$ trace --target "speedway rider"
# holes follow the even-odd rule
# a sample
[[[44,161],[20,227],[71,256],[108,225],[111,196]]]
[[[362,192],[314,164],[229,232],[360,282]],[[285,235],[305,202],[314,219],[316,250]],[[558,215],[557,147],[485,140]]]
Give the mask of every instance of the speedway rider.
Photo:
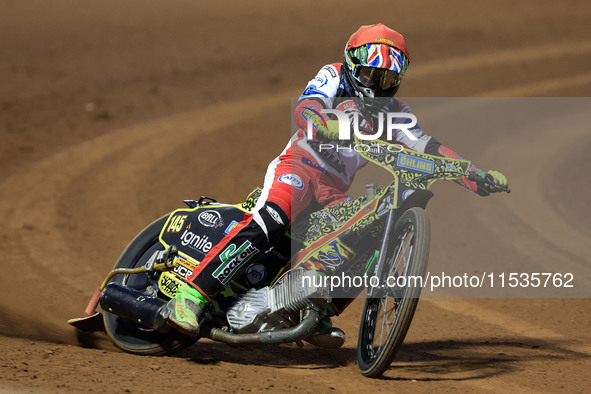
[[[223,266],[233,269],[230,275],[235,275],[251,257],[268,249],[277,243],[297,215],[315,199],[322,207],[338,203],[348,198],[346,194],[356,172],[367,161],[353,150],[318,150],[318,141],[336,141],[339,136],[338,121],[321,113],[321,109],[337,109],[348,113],[357,112],[365,116],[363,126],[371,128],[375,122],[364,108],[359,108],[359,99],[381,98],[382,103],[387,100],[387,111],[410,113],[410,108],[394,98],[409,64],[409,56],[403,35],[380,23],[360,27],[348,40],[344,52],[345,62],[325,65],[308,84],[299,99],[295,114],[295,122],[300,128],[293,136],[282,153],[268,165],[262,193],[254,209],[219,244],[212,248],[171,301],[161,310],[169,325],[186,334],[196,336],[199,331],[199,320],[205,307],[223,288],[221,280],[214,275]],[[461,157],[426,133],[417,125],[409,129],[415,140],[400,130],[392,136],[398,144],[423,153],[454,158]],[[338,347],[344,343],[344,332],[331,326],[328,318],[309,341],[317,345],[328,347]],[[473,166],[469,169],[501,186],[507,186],[507,179],[497,171],[483,172]],[[464,177],[456,181],[474,192],[484,196],[497,190],[482,187]],[[339,315],[346,305],[337,299],[329,309],[329,315]],[[313,123],[311,139],[306,130],[309,122]]]

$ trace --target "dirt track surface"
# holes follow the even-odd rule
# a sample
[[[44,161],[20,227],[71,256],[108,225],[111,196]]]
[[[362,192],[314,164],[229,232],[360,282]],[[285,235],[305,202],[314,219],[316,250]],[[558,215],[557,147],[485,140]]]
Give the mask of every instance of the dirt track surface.
[[[282,149],[288,138],[290,101],[323,64],[340,60],[343,42],[359,25],[381,21],[405,33],[413,61],[399,95],[407,97],[455,96],[522,97],[587,97],[591,91],[591,6],[585,1],[542,2],[524,1],[373,2],[371,8],[357,3],[299,1],[280,6],[271,1],[206,3],[180,0],[79,2],[38,0],[23,2],[0,1],[0,76],[0,244],[3,278],[0,288],[0,392],[72,392],[225,391],[372,392],[412,390],[416,392],[585,392],[591,376],[591,302],[587,299],[424,299],[420,304],[403,349],[383,380],[364,379],[356,370],[355,347],[362,302],[356,302],[335,322],[349,334],[345,348],[330,351],[284,346],[270,350],[238,350],[203,340],[174,358],[141,357],[120,352],[103,337],[80,338],[64,322],[81,314],[91,294],[128,242],[149,222],[176,208],[181,200],[205,194],[227,202],[237,202],[261,182],[267,163]],[[481,265],[541,263],[556,272],[567,266],[588,274],[591,236],[587,164],[591,142],[588,129],[542,130],[529,127],[492,134],[475,129],[472,135],[427,131],[484,168],[498,168],[509,177],[514,194],[481,199],[456,187],[441,188],[430,209],[432,224],[432,263],[477,258]],[[555,159],[538,166],[538,157],[551,150]],[[482,243],[495,247],[482,254]]]

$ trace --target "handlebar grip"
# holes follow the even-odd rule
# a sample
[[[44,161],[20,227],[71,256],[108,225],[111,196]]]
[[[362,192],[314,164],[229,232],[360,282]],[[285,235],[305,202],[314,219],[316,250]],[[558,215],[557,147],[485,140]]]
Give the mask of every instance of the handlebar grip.
[[[497,183],[491,182],[482,177],[478,174],[474,172],[470,172],[467,177],[469,181],[473,181],[479,184],[491,186],[497,189],[505,192],[509,194],[511,191],[508,187],[504,187],[496,184]]]
[[[467,176],[467,179],[471,181],[473,181],[480,184],[487,183],[483,177],[482,177],[478,174],[474,172],[469,172]]]

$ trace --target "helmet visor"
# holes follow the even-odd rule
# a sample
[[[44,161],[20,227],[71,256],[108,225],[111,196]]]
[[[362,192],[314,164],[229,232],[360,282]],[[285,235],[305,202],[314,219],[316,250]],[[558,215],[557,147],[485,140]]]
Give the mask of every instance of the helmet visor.
[[[356,65],[353,71],[353,75],[358,82],[364,86],[370,88],[378,87],[383,90],[387,90],[396,86],[401,82],[402,76],[398,73],[394,71],[383,68],[379,68],[357,65]]]

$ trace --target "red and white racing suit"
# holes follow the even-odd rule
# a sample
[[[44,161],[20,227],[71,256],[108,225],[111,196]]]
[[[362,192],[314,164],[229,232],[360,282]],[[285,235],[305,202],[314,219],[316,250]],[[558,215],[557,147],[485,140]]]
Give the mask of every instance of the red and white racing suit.
[[[262,193],[255,207],[220,243],[210,250],[188,281],[210,300],[224,287],[213,274],[222,264],[233,269],[230,275],[236,274],[253,256],[266,250],[278,242],[297,215],[315,201],[322,206],[329,206],[343,201],[356,173],[367,161],[354,150],[338,149],[318,149],[318,141],[315,137],[317,126],[312,127],[312,138],[308,138],[307,128],[309,113],[319,113],[323,109],[337,109],[345,112],[358,111],[347,83],[341,72],[341,62],[324,66],[308,84],[300,98],[294,114],[299,130],[294,134],[281,154],[269,164],[265,177]],[[461,158],[456,153],[442,145],[416,125],[409,130],[417,139],[412,139],[401,130],[394,133],[394,142],[417,151],[448,157]],[[411,113],[410,108],[392,97],[385,111]],[[459,183],[477,193],[477,184],[461,178]],[[371,121],[366,121],[365,126],[371,126]],[[477,167],[472,167],[472,171],[478,171]]]

